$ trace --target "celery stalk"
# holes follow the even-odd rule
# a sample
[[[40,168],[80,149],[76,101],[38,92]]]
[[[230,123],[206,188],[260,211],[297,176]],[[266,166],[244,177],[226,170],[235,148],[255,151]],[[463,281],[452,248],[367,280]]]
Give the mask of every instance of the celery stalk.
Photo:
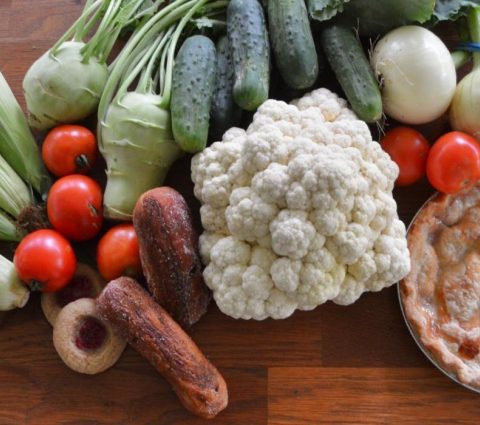
[[[46,192],[50,183],[50,179],[41,159],[40,152],[35,140],[30,130],[22,110],[8,84],[4,77],[0,71],[0,153],[20,176],[37,191],[42,194]]]
[[[25,285],[21,281],[17,274],[13,263],[4,257],[0,255],[0,311],[6,311],[23,307],[27,302],[29,298],[29,292]]]

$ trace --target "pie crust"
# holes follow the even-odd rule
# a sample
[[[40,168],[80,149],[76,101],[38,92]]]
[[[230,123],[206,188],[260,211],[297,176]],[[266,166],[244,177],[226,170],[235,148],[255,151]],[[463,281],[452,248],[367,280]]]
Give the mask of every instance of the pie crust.
[[[454,374],[461,383],[480,389],[480,184],[471,189],[454,195],[439,194],[430,199],[420,211],[412,223],[408,235],[408,245],[411,255],[411,272],[400,284],[400,290],[405,316],[426,350],[430,353],[440,367],[448,373]]]

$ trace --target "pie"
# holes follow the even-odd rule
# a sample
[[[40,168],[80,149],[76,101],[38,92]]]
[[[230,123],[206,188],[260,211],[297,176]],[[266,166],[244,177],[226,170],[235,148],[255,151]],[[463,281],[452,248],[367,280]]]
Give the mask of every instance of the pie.
[[[411,255],[412,266],[409,274],[400,284],[401,297],[405,314],[411,326],[423,345],[442,369],[451,374],[455,375],[460,382],[480,389],[480,184],[468,190],[454,195],[438,194],[428,201],[414,220],[408,234],[408,245]]]

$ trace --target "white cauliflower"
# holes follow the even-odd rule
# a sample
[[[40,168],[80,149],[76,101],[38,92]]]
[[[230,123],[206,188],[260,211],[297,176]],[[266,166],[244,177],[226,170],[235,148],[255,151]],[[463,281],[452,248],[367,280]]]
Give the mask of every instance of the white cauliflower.
[[[261,320],[270,317],[277,319],[286,318],[297,309],[309,310],[329,300],[344,305],[353,303],[366,291],[378,291],[398,281],[409,272],[410,262],[405,235],[405,226],[398,218],[392,191],[399,168],[372,138],[368,127],[347,108],[345,101],[326,89],[319,89],[290,104],[269,99],[260,107],[247,131],[235,128],[228,131],[221,142],[216,142],[192,159],[192,178],[195,185],[195,194],[202,203],[201,216],[205,231],[199,240],[202,258],[207,267],[204,272],[205,283],[212,289],[216,303],[225,314],[237,318]]]

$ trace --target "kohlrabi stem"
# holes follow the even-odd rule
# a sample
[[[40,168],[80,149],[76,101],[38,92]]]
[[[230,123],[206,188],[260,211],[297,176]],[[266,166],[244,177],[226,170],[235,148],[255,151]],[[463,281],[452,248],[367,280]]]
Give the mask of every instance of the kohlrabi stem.
[[[95,32],[95,34],[88,42],[82,51],[83,57],[82,63],[88,63],[91,57],[97,53],[99,53],[97,50],[98,46],[101,42],[105,36],[111,35],[111,24],[116,22],[116,18],[117,14],[120,10],[122,4],[122,0],[111,0],[109,4],[105,14],[100,23],[100,24]]]
[[[174,28],[173,26],[168,29],[167,33],[160,33],[159,37],[161,41],[158,45],[157,48],[150,58],[146,66],[143,71],[136,91],[143,93],[152,92],[152,79],[153,69],[155,65],[159,62],[159,57],[161,53],[165,50],[165,46],[168,42],[173,32]]]
[[[153,14],[158,9],[161,4],[165,2],[165,0],[156,0],[151,6],[145,9],[136,15],[135,15],[134,19],[136,19],[138,20],[142,18],[147,15]]]
[[[92,30],[97,23],[102,17],[104,13],[104,7],[99,7],[96,11],[94,15],[85,23],[79,23],[78,29],[79,31],[78,41],[83,41]]]
[[[158,79],[159,89],[161,98],[163,99],[164,95],[164,84],[166,73],[166,62],[168,55],[171,43],[172,43],[172,38],[171,36],[167,46],[162,53],[162,56],[160,61]]]
[[[65,42],[73,37],[80,25],[84,23],[85,16],[88,16],[97,9],[101,9],[103,4],[103,0],[97,0],[87,8],[85,8],[81,15],[74,23],[65,33],[54,45],[50,50],[51,54],[54,55],[60,46]],[[94,14],[97,15],[97,13]]]
[[[468,19],[468,25],[470,33],[471,41],[474,43],[480,43],[480,6],[472,7],[469,12],[467,19]],[[474,69],[480,68],[480,52],[473,52],[473,65]]]
[[[165,78],[161,83],[161,87],[162,99],[160,107],[166,109],[170,106],[173,71],[176,46],[184,28],[199,9],[209,1],[207,0],[199,0],[180,21],[172,37],[172,40],[168,49],[168,55]]]
[[[150,56],[142,71],[135,91],[140,93],[145,94],[151,91],[151,84],[153,68],[154,64],[156,63],[161,52],[165,44],[167,36],[162,32],[158,37],[156,44],[155,42],[156,47],[154,51]]]
[[[134,58],[127,69],[125,73],[125,78],[122,80],[120,85],[112,102],[119,101],[127,91],[130,85],[132,84],[142,71],[155,50],[161,40],[159,36],[156,42],[152,43],[149,47],[137,52],[136,54],[133,54]]]
[[[86,22],[87,18],[87,16],[82,14],[80,18],[83,18],[76,29],[74,37],[75,42],[76,41],[81,41],[82,39],[82,32]],[[88,8],[92,5],[94,0],[87,0],[84,6],[84,10]]]
[[[106,62],[110,54],[113,49],[118,38],[119,37],[123,27],[119,27],[114,31],[112,36],[108,38],[105,38],[98,47],[98,52],[102,52],[97,55],[99,57],[100,61]]]

